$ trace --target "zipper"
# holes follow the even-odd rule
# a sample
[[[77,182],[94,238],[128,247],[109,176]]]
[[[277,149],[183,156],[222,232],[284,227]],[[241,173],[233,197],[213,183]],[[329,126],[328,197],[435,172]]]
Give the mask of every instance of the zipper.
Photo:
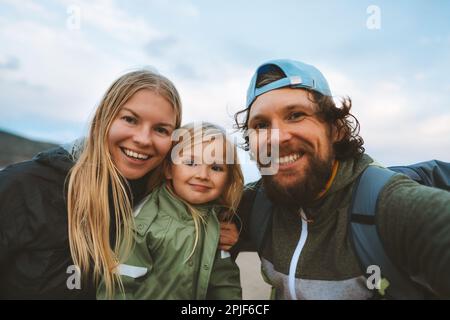
[[[295,285],[296,276],[296,271],[299,259],[307,238],[308,233],[308,229],[307,225],[308,225],[307,219],[302,209],[300,209],[301,223],[301,233],[300,238],[293,255],[291,261],[289,270],[288,283],[289,292],[292,300],[297,300],[296,290]]]

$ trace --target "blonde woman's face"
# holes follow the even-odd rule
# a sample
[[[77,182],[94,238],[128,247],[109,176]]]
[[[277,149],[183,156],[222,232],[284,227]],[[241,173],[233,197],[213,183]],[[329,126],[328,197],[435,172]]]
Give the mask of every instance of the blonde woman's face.
[[[171,181],[175,193],[186,201],[192,204],[201,204],[213,201],[217,199],[224,193],[228,179],[228,168],[222,156],[217,156],[209,154],[205,155],[205,149],[199,150],[188,148],[183,150],[182,154],[174,162],[177,164],[172,164],[166,173],[166,177]],[[203,145],[204,147],[209,146],[209,150],[218,150],[223,148],[223,141],[219,139],[213,142]]]
[[[170,149],[172,143],[171,136],[176,124],[176,115],[173,107],[167,100],[157,93],[146,89],[142,89],[135,93],[123,106],[114,120],[111,126],[108,136],[109,149],[113,160],[118,169],[125,178],[132,180],[140,178],[158,166],[162,161]]]

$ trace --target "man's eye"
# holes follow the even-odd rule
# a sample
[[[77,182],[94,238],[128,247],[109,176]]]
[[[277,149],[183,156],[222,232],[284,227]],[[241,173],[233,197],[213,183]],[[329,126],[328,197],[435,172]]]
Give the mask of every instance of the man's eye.
[[[137,123],[137,119],[135,117],[131,116],[123,116],[121,119],[125,121],[130,124],[135,124]]]
[[[306,115],[305,113],[301,112],[294,112],[289,115],[288,120],[295,120],[300,118]]]
[[[255,129],[264,129],[268,128],[268,124],[264,122],[258,122],[260,123],[256,123],[253,127]]]

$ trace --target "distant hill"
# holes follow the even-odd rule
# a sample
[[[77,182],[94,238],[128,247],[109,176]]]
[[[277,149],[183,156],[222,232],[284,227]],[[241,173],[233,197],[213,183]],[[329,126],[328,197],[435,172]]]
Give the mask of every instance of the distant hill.
[[[31,159],[35,155],[41,151],[57,146],[56,144],[49,143],[31,140],[11,133],[5,131],[0,128],[0,169],[10,164],[20,162]]]

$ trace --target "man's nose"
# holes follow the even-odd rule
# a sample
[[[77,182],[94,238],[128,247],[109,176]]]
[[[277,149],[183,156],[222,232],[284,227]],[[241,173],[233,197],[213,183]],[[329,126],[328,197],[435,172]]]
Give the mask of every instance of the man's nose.
[[[288,127],[281,123],[280,122],[274,121],[271,128],[270,132],[269,143],[272,145],[276,144],[281,145],[289,141],[292,137],[292,135]]]

